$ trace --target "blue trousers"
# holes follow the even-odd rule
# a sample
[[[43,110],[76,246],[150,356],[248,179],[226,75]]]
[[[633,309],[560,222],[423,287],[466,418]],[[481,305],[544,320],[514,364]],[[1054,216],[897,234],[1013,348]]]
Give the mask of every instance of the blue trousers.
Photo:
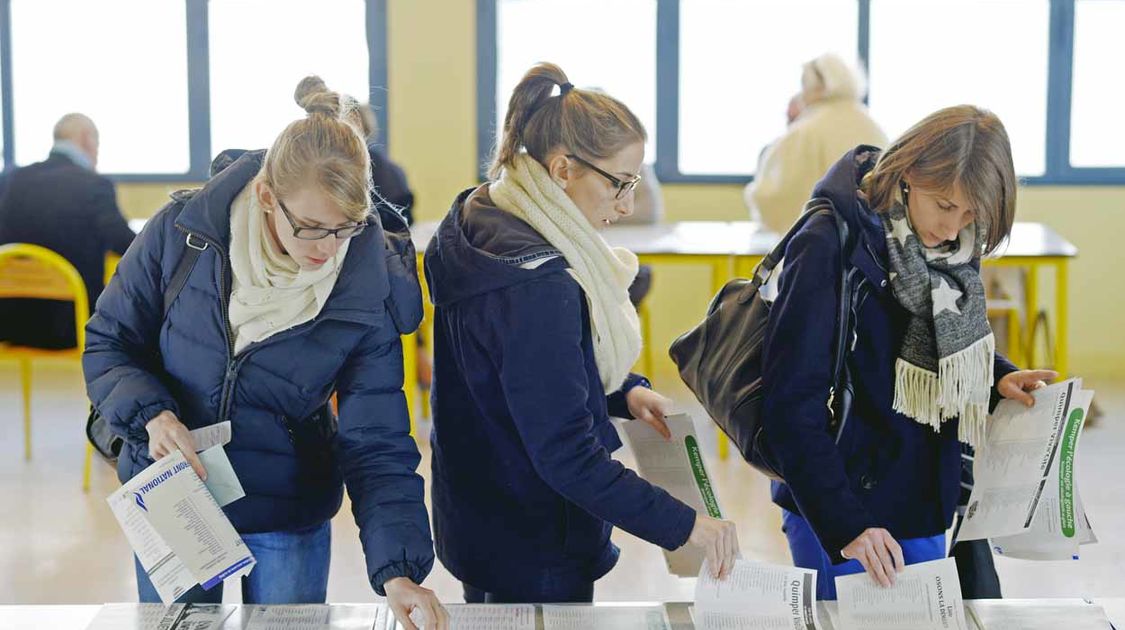
[[[806,520],[798,514],[783,510],[783,530],[787,537],[794,565],[804,568],[817,570],[817,600],[836,600],[835,577],[865,572],[862,566],[857,560],[851,560],[834,566],[824,550]],[[946,540],[944,534],[931,537],[897,540],[902,549],[906,565],[941,559],[946,557]]]
[[[248,576],[242,578],[243,604],[282,604],[325,603],[330,560],[331,529],[329,521],[303,530],[240,534],[256,561],[256,565]],[[220,583],[206,592],[198,584],[175,601],[181,603],[221,603],[224,584]],[[135,561],[140,603],[161,603],[160,597],[139,562]]]

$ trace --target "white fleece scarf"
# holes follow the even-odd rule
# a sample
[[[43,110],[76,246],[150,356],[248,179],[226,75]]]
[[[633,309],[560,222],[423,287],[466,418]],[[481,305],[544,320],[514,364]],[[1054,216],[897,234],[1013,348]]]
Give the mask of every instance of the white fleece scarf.
[[[311,320],[318,315],[333,290],[339,269],[346,255],[349,241],[343,243],[334,258],[317,269],[302,269],[292,257],[277,250],[268,231],[267,216],[259,204],[252,185],[247,185],[231,204],[230,254],[233,281],[229,312],[230,323],[235,336],[235,354],[239,353],[249,345]]]
[[[516,157],[511,166],[504,168],[498,181],[489,186],[490,197],[497,206],[528,223],[553,246],[560,251],[569,264],[568,271],[585,293],[589,307],[595,359],[606,393],[619,390],[640,353],[642,343],[637,312],[629,300],[628,289],[638,273],[638,259],[633,253],[622,248],[611,248],[557,183],[552,180],[544,167],[532,157],[524,153]]]

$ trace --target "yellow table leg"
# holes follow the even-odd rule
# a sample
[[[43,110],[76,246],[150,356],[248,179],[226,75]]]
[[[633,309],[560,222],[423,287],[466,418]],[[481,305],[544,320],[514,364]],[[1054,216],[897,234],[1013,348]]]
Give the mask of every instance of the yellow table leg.
[[[1069,301],[1068,297],[1069,285],[1068,268],[1069,262],[1066,258],[1055,261],[1056,279],[1056,328],[1055,369],[1060,375],[1061,380],[1067,378],[1069,374],[1069,327]]]
[[[83,481],[82,488],[84,492],[88,492],[91,484],[91,472],[93,453],[93,446],[87,441],[85,451]]]
[[[1039,268],[1038,263],[1033,261],[1029,266],[1025,298],[1026,302],[1025,309],[1027,325],[1025,346],[1026,350],[1024,354],[1025,367],[1030,368],[1037,367],[1036,346],[1035,342],[1036,328],[1035,324],[1039,310]]]
[[[32,385],[32,366],[30,358],[20,358],[19,363],[20,363],[21,385],[23,400],[24,432],[25,460],[30,461],[32,457],[31,432],[31,407]]]
[[[652,350],[651,317],[651,313],[647,301],[642,301],[638,309],[638,314],[640,322],[642,338],[643,342],[642,346],[641,363],[643,375],[650,379],[654,377],[654,366]]]
[[[418,351],[416,334],[401,336],[403,360],[403,389],[410,421],[410,434],[416,437],[416,412],[415,405],[419,392],[417,373],[417,355]]]

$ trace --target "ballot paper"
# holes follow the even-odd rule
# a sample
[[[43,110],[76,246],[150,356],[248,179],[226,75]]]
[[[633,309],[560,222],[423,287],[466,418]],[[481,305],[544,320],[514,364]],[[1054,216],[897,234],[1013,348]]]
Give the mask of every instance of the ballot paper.
[[[1031,392],[1036,401],[1032,409],[1012,400],[1002,401],[989,419],[986,441],[977,451],[974,460],[974,486],[957,540],[971,540],[1011,536],[1028,532],[1035,524],[1037,511],[1056,512],[1045,517],[1039,527],[1044,531],[1058,531],[1070,539],[1078,530],[1077,521],[1086,522],[1085,514],[1075,514],[1074,465],[1078,440],[1093,392],[1082,392],[1080,379],[1073,379]]]
[[[205,451],[216,446],[225,445],[231,441],[231,421],[225,421],[223,422],[211,425],[190,431],[194,446],[197,452]]]
[[[198,582],[207,591],[227,578],[245,575],[252,570],[255,560],[204,484],[178,450],[153,464],[127,482],[107,499],[127,538],[164,602],[169,603]]]
[[[258,605],[250,608],[249,617],[245,630],[396,630],[398,625],[387,605],[336,605]]]
[[[175,604],[168,606],[157,604],[108,604],[103,606],[86,630],[218,630],[237,607],[214,604]]]
[[[670,630],[671,625],[663,606],[600,606],[578,605],[543,605],[542,609],[544,630]]]
[[[450,630],[535,630],[536,626],[535,606],[530,604],[512,605],[495,605],[466,604],[446,606],[450,619]]]
[[[965,602],[968,617],[974,630],[1113,630],[1102,606],[1081,600],[1030,600],[991,599]]]
[[[1090,544],[1096,541],[1078,491],[1075,476],[1075,457],[1085,417],[1093,398],[1093,391],[1078,391],[1073,394],[1071,406],[1059,448],[1060,455],[1054,459],[1048,476],[1049,481],[1043,489],[1037,508],[1029,528],[1017,535],[992,537],[991,544],[997,553],[1011,557],[1032,560],[1078,560],[1080,545]]]
[[[662,488],[700,513],[716,518],[722,518],[717,498],[710,481],[691,417],[686,414],[677,414],[664,419],[673,437],[669,442],[650,426],[642,422],[632,421],[624,424],[625,432],[636,459],[640,475],[651,483]],[[663,551],[670,574],[684,577],[694,577],[699,574],[704,558],[702,550],[697,547],[685,545],[674,551]]]
[[[199,458],[207,473],[207,478],[204,483],[218,505],[222,507],[227,505],[238,499],[245,497],[245,492],[228,458],[222,445],[216,445],[199,453]]]
[[[774,565],[738,559],[726,580],[713,579],[707,561],[703,565],[696,587],[693,615],[696,627],[705,630],[819,630],[824,628],[818,620],[816,601],[816,571],[789,566]]]
[[[867,572],[835,577],[838,602],[838,627],[842,630],[968,630],[955,560],[950,557],[935,561],[908,565],[897,575],[893,587],[882,587]]]

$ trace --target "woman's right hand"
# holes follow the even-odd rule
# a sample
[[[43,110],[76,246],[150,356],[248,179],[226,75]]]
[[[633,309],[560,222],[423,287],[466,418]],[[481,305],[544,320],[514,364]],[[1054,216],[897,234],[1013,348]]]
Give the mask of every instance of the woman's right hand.
[[[150,457],[154,460],[159,460],[177,449],[181,451],[201,480],[206,480],[206,470],[199,459],[194,446],[194,441],[189,431],[171,411],[165,410],[150,420],[145,426],[149,436],[149,449]]]
[[[902,550],[900,546],[886,529],[879,528],[868,528],[841,551],[842,558],[858,560],[865,570],[876,582],[885,587],[889,587],[894,584],[897,572],[901,572],[905,565]]]
[[[724,579],[729,575],[735,564],[735,560],[741,557],[735,524],[729,521],[721,520],[697,513],[695,524],[689,538],[688,543],[703,550],[712,572],[713,578]]]

